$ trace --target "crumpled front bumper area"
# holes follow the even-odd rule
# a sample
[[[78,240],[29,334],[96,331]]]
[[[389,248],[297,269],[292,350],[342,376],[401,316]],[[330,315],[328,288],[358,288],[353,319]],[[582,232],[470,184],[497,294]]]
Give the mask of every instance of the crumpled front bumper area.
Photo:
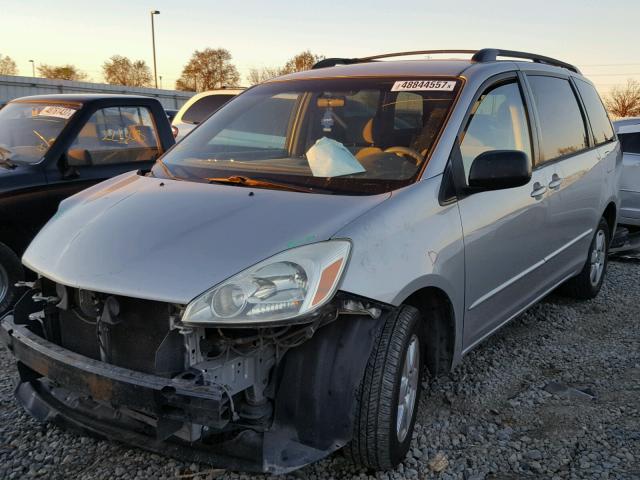
[[[249,471],[264,471],[261,455],[262,436],[258,433],[248,430],[210,446],[203,444],[186,442],[173,438],[167,442],[167,433],[175,431],[176,423],[182,424],[185,420],[214,428],[223,422],[229,400],[222,387],[197,385],[181,379],[175,380],[137,372],[91,359],[65,349],[42,338],[24,326],[15,324],[10,314],[3,319],[0,328],[0,339],[14,355],[17,361],[20,380],[16,390],[16,398],[29,413],[40,421],[49,421],[159,452],[194,461],[219,464],[228,468]],[[122,415],[121,411],[109,408],[109,405],[126,406],[126,412],[154,410],[156,421],[155,428],[144,421],[137,421],[134,415]],[[235,454],[229,455],[226,450]]]
[[[291,471],[323,458],[347,444],[351,438],[355,394],[381,322],[365,316],[354,316],[331,323],[319,329],[312,338],[287,352],[277,368],[272,422],[265,428],[229,428],[229,412],[233,410],[232,399],[223,386],[198,384],[182,377],[168,378],[132,370],[87,357],[50,342],[7,315],[0,322],[0,339],[15,356],[20,377],[16,398],[30,414],[40,421],[51,421],[65,427],[79,430],[185,460],[206,463],[231,470],[279,474]],[[196,441],[186,440],[195,426],[199,429]]]

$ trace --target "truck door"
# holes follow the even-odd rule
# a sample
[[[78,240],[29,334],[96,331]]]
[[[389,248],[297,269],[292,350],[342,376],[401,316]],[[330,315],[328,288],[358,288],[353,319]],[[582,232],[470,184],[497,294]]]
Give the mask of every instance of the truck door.
[[[150,168],[161,153],[159,138],[150,110],[143,106],[116,106],[97,109],[79,132],[58,163],[50,166],[47,172],[48,181],[51,187],[52,202],[58,203],[65,198],[96,183],[129,171]]]

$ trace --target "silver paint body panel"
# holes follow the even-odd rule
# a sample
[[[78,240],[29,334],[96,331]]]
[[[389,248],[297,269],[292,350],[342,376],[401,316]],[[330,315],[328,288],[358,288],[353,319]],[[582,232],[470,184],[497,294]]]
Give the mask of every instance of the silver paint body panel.
[[[256,263],[291,247],[328,239],[341,227],[384,200],[388,195],[356,197],[310,194],[166,180],[138,176],[133,172],[115,178],[78,194],[63,202],[57,215],[40,231],[23,256],[23,262],[28,268],[62,284],[95,291],[184,304],[225,279]]]

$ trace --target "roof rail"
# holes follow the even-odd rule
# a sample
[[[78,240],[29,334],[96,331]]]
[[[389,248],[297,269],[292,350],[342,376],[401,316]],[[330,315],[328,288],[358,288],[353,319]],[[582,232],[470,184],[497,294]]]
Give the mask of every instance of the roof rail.
[[[365,63],[382,59],[394,57],[416,55],[443,54],[475,54],[478,50],[464,50],[455,49],[451,50],[431,50],[411,51],[383,54],[359,58],[329,58],[318,61],[317,63],[313,65],[312,69],[326,68],[338,65],[346,65],[360,63]]]
[[[317,61],[312,67],[312,69],[317,69],[331,67],[338,65],[345,65],[359,63],[363,63],[363,59],[353,58],[327,58]]]
[[[497,57],[505,57],[531,60],[535,63],[541,63],[565,68],[576,73],[581,73],[577,67],[573,65],[553,58],[531,53],[516,51],[487,48],[478,51],[473,55],[472,60],[481,63],[495,61],[497,61]]]
[[[411,51],[383,54],[359,58],[329,58],[318,61],[312,68],[314,69],[325,68],[340,65],[345,65],[370,62],[386,58],[415,55],[448,54],[472,54],[472,61],[481,63],[497,61],[499,57],[506,57],[531,60],[536,63],[542,63],[568,69],[576,73],[580,73],[579,69],[575,66],[570,64],[550,57],[529,53],[516,51],[486,48],[479,50],[456,49],[446,50],[429,50]]]

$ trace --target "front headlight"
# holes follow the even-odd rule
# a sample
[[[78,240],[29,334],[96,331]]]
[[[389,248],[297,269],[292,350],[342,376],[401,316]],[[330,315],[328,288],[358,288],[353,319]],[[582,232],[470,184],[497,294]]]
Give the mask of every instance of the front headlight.
[[[285,251],[255,265],[221,283],[193,300],[187,307],[182,319],[182,323],[193,324],[239,325],[281,321],[305,315],[327,303],[334,295],[347,262],[350,250],[350,242],[343,240],[337,240],[306,245]]]

